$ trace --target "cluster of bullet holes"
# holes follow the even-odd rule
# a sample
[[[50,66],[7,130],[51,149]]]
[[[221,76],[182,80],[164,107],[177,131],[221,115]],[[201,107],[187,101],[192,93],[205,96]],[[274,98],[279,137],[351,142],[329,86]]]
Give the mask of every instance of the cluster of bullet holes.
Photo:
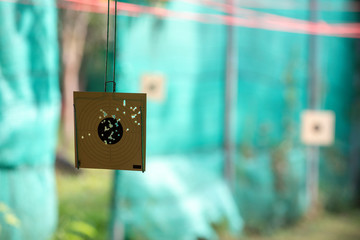
[[[123,136],[124,132],[123,126],[122,126],[120,117],[117,119],[116,115],[112,115],[111,117],[106,117],[109,115],[102,109],[100,109],[102,116],[100,114],[99,119],[102,119],[101,120],[98,126],[98,135],[101,140],[106,144],[115,144],[119,142]],[[129,111],[130,109],[130,116],[133,121],[134,119],[134,123],[139,126],[142,124],[136,120],[136,117],[141,114],[141,111],[136,107],[130,106]],[[123,100],[123,107],[126,107],[126,100]],[[129,132],[130,130],[131,129],[127,128],[126,127],[125,132]],[[118,113],[121,110],[118,108],[115,109]],[[126,115],[126,111],[123,111],[123,115]],[[89,138],[91,135],[89,132],[88,134]],[[80,137],[83,139],[86,137],[82,136]]]

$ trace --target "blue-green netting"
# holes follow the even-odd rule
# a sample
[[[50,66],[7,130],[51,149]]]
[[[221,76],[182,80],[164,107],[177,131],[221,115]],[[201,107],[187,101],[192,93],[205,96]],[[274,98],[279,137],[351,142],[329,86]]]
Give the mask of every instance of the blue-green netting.
[[[246,225],[252,229],[266,231],[293,222],[301,217],[305,212],[308,206],[309,200],[306,189],[306,147],[299,142],[300,125],[300,112],[307,108],[308,60],[308,46],[309,36],[297,34],[263,30],[259,29],[238,29],[237,41],[238,45],[238,97],[236,113],[237,119],[235,140],[237,145],[236,174],[236,189],[235,196]],[[295,14],[290,12],[286,16],[306,19],[309,13],[305,12]]]
[[[142,239],[194,239],[198,238],[217,239],[217,234],[213,224],[222,230],[231,232],[235,235],[240,233],[244,225],[233,197],[223,178],[223,140],[225,55],[226,45],[226,27],[222,25],[208,25],[190,21],[169,20],[146,15],[138,18],[119,16],[119,40],[118,76],[117,91],[140,92],[140,77],[147,73],[162,73],[166,79],[166,100],[162,102],[148,101],[147,116],[147,170],[145,174],[127,173],[120,173],[115,176],[116,188],[114,194],[113,235],[116,240],[123,223],[126,237]],[[173,0],[167,7],[174,10],[203,11],[197,6]]]
[[[174,19],[166,19],[144,14],[137,17],[119,16],[117,92],[140,92],[140,77],[146,73],[162,73],[166,79],[166,100],[162,102],[148,100],[147,139],[147,151],[148,171],[144,175],[135,173],[116,173],[113,213],[113,233],[116,237],[124,223],[126,237],[136,236],[136,228],[140,239],[145,236],[150,239],[181,239],[181,232],[187,224],[183,220],[188,215],[197,220],[197,224],[202,225],[219,222],[205,214],[199,219],[192,215],[191,204],[183,213],[177,203],[192,197],[208,199],[225,221],[239,223],[238,228],[226,224],[225,229],[235,232],[243,227],[237,219],[243,219],[245,226],[256,230],[267,231],[294,222],[304,215],[309,206],[306,165],[308,147],[300,142],[300,116],[302,111],[309,108],[309,90],[312,84],[309,74],[309,35],[236,27],[236,42],[238,79],[236,108],[232,110],[236,117],[236,124],[232,125],[236,150],[236,177],[233,197],[225,194],[227,203],[240,215],[229,215],[217,206],[224,204],[217,200],[216,191],[209,195],[203,194],[201,189],[207,189],[207,184],[197,186],[199,190],[196,194],[192,193],[193,183],[214,173],[218,181],[222,182],[224,154],[213,155],[213,151],[222,152],[224,137],[226,30],[226,26]],[[317,67],[320,85],[318,96],[320,109],[336,111],[336,141],[332,147],[320,147],[320,198],[328,208],[347,207],[353,199],[358,157],[358,148],[351,139],[355,139],[354,110],[355,74],[356,40],[337,37],[318,36]],[[359,21],[355,13],[341,11],[349,6],[349,1],[334,1],[331,6],[338,10],[320,12],[319,18],[331,23]],[[177,1],[170,1],[165,5],[170,10],[210,13],[219,13],[208,8]],[[305,20],[309,20],[309,10],[283,10],[259,9],[262,11]],[[200,228],[189,230],[187,239],[204,236],[216,239],[216,233]],[[167,187],[165,191],[156,191],[156,179],[163,173],[162,187]],[[178,196],[173,181],[179,184],[189,194]],[[297,1],[297,7],[308,9],[308,1]],[[175,213],[170,215],[167,207],[171,200]],[[169,190],[180,199],[168,200]],[[180,168],[187,168],[187,174],[176,172]],[[174,229],[167,226],[172,223],[180,227]],[[198,162],[203,164],[204,168],[196,169]],[[136,204],[149,207],[136,208]],[[217,161],[217,167],[209,167]],[[272,3],[264,0],[259,3]]]
[[[40,0],[28,2],[31,4],[18,4],[0,1],[0,124],[1,128],[0,141],[0,239],[13,240],[34,240],[49,239],[56,227],[57,219],[55,184],[53,165],[55,158],[54,154],[57,136],[57,128],[60,99],[58,83],[58,55],[57,32],[57,12],[55,6],[55,1]]]
[[[309,35],[236,27],[236,46],[238,58],[237,101],[235,109],[236,123],[233,127],[236,150],[236,176],[233,194],[223,179],[223,153],[225,93],[226,26],[142,15],[138,17],[119,17],[117,91],[140,92],[140,77],[146,73],[162,73],[166,78],[166,101],[160,102],[148,101],[147,144],[147,171],[144,175],[134,172],[116,173],[115,180],[112,226],[112,235],[116,237],[125,225],[125,236],[140,239],[193,239],[198,238],[217,239],[217,231],[229,231],[237,235],[244,226],[258,230],[266,231],[297,220],[305,213],[310,202],[306,189],[306,147],[299,140],[301,111],[308,108],[310,80],[308,74],[309,50]],[[28,5],[0,2],[0,123],[2,127],[0,138],[0,239],[47,239],[55,228],[56,217],[53,163],[59,105],[56,12],[53,1],[37,0]],[[336,140],[333,146],[320,148],[320,186],[321,200],[330,208],[338,209],[348,206],[353,199],[357,180],[359,148],[359,99],[355,94],[359,84],[355,74],[360,64],[355,51],[359,46],[355,39],[322,36],[318,38],[318,73],[320,81],[319,103],[320,109],[333,110],[336,114]],[[340,0],[331,2],[339,11],[321,11],[319,18],[332,22],[353,22],[359,20],[357,14],[340,11],[349,5],[349,1]],[[166,5],[167,9],[212,13],[218,12],[200,6],[172,0]],[[308,20],[310,12],[302,10],[278,10],[262,9],[261,11]],[[305,8],[307,1],[296,1]]]

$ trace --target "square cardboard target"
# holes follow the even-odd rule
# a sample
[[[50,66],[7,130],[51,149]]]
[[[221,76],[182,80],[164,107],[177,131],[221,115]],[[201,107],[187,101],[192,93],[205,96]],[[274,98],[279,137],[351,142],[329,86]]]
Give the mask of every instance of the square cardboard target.
[[[76,168],[95,168],[125,170],[145,171],[146,137],[146,94],[122,93],[98,92],[74,92],[75,148],[76,152],[75,161]]]
[[[147,93],[147,95],[148,99],[161,102],[165,100],[165,77],[161,74],[151,74],[150,73],[142,75],[141,80],[141,84],[140,88],[141,92]]]
[[[301,116],[301,139],[303,143],[309,145],[326,146],[331,145],[334,141],[334,135],[335,115],[333,111],[326,111],[304,110]]]

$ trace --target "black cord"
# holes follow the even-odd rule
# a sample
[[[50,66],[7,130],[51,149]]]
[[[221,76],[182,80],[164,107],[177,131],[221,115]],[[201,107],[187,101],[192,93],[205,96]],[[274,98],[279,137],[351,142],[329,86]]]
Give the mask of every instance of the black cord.
[[[115,79],[116,63],[116,49],[117,37],[117,33],[116,35],[117,31],[117,0],[115,0],[115,16],[114,33],[114,56],[113,73],[113,92],[115,92],[115,88],[116,84],[115,81],[116,77]]]
[[[107,40],[106,51],[105,70],[105,76],[104,87],[104,91],[107,92],[107,84],[111,82],[113,83],[113,92],[115,92],[116,86],[115,76],[116,58],[116,35],[117,13],[117,1],[115,1],[115,18],[114,37],[114,64],[113,75],[113,79],[112,81],[108,81],[108,58],[109,40],[109,28],[110,22],[109,24],[110,14],[110,0],[108,0],[108,4],[107,21]]]

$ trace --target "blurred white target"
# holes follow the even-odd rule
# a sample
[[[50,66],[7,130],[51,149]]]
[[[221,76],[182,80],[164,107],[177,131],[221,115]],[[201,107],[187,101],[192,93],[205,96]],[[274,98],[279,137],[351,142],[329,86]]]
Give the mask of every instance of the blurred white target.
[[[327,146],[332,145],[334,141],[335,129],[334,131],[335,125],[335,115],[333,111],[324,111],[306,110],[302,112],[301,119],[301,139],[303,143],[307,145],[323,146]]]
[[[150,73],[142,75],[141,79],[141,83],[140,89],[141,87],[141,92],[146,93],[147,93],[147,98],[150,100],[161,102],[165,100],[165,95],[166,97],[165,90],[165,79],[164,75],[160,74],[157,74]]]

